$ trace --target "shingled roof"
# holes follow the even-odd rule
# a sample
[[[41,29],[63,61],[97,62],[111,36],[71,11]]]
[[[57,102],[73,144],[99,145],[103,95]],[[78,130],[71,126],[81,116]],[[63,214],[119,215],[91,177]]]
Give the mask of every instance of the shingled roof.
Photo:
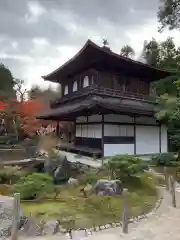
[[[133,60],[129,58],[127,58],[115,53],[110,50],[108,50],[104,47],[100,47],[90,40],[88,40],[81,50],[73,57],[68,61],[64,64],[52,72],[47,75],[41,77],[45,80],[48,80],[54,82],[61,82],[61,80],[68,77],[81,71],[89,66],[93,67],[93,64],[97,64],[98,62],[107,61],[108,59],[108,65],[112,65],[113,66],[115,65],[120,68],[124,68],[125,67],[131,70],[131,71],[135,71],[139,73],[143,71],[145,72],[147,76],[152,76],[152,80],[157,80],[161,78],[163,78],[171,74],[171,73],[166,70],[162,69],[158,69],[138,61]]]
[[[124,112],[128,112],[131,114],[138,115],[140,114],[153,116],[157,110],[158,106],[156,104],[143,102],[141,101],[134,101],[126,99],[119,99],[110,97],[90,96],[90,97],[84,100],[74,103],[70,103],[64,104],[64,106],[50,110],[41,114],[36,117],[39,119],[52,119],[56,120],[57,119],[60,121],[64,121],[68,120],[71,121],[76,118],[74,117],[81,116],[83,111],[96,111],[105,110],[108,112],[117,112],[121,113]]]

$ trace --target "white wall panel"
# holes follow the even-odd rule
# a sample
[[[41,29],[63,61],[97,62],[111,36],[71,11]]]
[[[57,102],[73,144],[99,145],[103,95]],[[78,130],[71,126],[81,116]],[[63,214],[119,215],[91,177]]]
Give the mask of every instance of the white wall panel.
[[[134,118],[130,116],[123,115],[111,114],[107,114],[109,115],[104,115],[104,121],[109,122],[116,122],[121,123],[119,122],[126,123],[132,123],[134,122]]]
[[[143,116],[143,118],[141,115],[140,117],[136,117],[135,121],[138,125],[138,123],[141,124],[150,124],[157,125],[156,119],[152,117],[147,117]]]
[[[89,138],[94,138],[94,130],[93,125],[88,125],[87,133],[88,131],[87,136]]]
[[[94,137],[97,138],[102,138],[102,124],[100,124],[92,126],[94,127]]]
[[[90,138],[102,138],[102,125],[100,124],[91,124],[93,125],[88,125],[88,127],[87,132],[88,130],[87,137]]]
[[[123,136],[132,137],[134,136],[134,126],[132,125],[117,125],[105,124],[104,127],[104,136],[120,136],[125,137]]]
[[[101,122],[102,120],[102,115],[90,115],[92,116],[88,116],[88,122]]]
[[[87,122],[87,117],[83,116],[79,116],[81,117],[77,117],[76,120],[77,123],[82,123]]]
[[[166,125],[161,125],[161,152],[163,153],[168,151],[167,146],[168,146],[167,137],[167,129]]]
[[[120,125],[119,128],[119,136],[132,137],[134,136],[134,126],[132,125]]]
[[[116,125],[104,124],[104,136],[119,136],[119,125]]]
[[[87,138],[88,134],[88,129],[87,131],[88,128],[87,127],[89,126],[85,125],[81,125],[81,137],[83,137]]]
[[[104,156],[113,156],[122,154],[126,154],[133,155],[134,153],[134,144],[104,144]]]
[[[160,150],[159,143],[159,126],[136,126],[136,154],[146,154],[159,153],[159,148]]]
[[[81,137],[81,125],[76,125],[76,137]]]

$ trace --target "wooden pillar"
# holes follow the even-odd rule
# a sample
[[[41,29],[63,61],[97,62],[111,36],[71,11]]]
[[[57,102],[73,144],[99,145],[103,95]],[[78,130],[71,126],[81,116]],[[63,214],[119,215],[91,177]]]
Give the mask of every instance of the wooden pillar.
[[[104,114],[102,114],[102,142],[101,140],[102,144],[102,157],[104,157]]]
[[[170,176],[171,189],[172,201],[172,206],[176,208],[176,200],[175,187],[175,181],[173,176]]]
[[[136,117],[134,117],[134,155],[136,155]]]
[[[169,191],[169,182],[168,177],[167,168],[165,165],[164,170],[165,183],[167,191]]]
[[[161,124],[159,124],[159,150],[160,154],[162,151],[162,147],[161,144],[162,146],[161,137]]]
[[[59,134],[59,129],[60,131],[59,125],[59,121],[57,121],[56,130],[56,135],[58,138]]]
[[[128,201],[126,197],[124,199],[123,211],[122,224],[122,229],[123,233],[128,233]]]

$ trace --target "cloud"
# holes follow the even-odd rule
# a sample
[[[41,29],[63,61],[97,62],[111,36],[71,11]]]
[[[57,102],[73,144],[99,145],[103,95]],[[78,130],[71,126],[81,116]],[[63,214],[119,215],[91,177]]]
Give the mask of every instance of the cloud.
[[[41,76],[46,74],[58,67],[66,61],[80,49],[89,38],[98,44],[102,45],[102,38],[107,38],[112,49],[117,52],[120,52],[121,47],[126,44],[131,44],[135,49],[139,53],[145,39],[150,39],[154,36],[163,39],[157,33],[157,21],[156,17],[158,6],[158,0],[125,0],[127,1],[115,0],[111,1],[107,0],[32,0],[1,0],[0,5],[0,60],[11,69],[15,77],[24,79],[28,87],[37,83],[42,86],[47,86],[41,78]]]

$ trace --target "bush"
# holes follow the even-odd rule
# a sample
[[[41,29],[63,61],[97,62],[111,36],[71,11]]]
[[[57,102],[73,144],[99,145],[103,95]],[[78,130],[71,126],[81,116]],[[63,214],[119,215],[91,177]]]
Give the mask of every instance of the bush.
[[[17,182],[20,178],[21,177],[26,176],[30,173],[29,172],[24,170],[19,167],[5,167],[0,170],[0,184],[12,184]]]
[[[152,157],[152,163],[157,166],[168,166],[173,165],[173,161],[174,163],[176,159],[174,153],[163,153],[159,154],[155,156]]]
[[[26,177],[21,177],[19,181],[15,184],[13,188],[13,192],[15,192],[20,193],[21,197],[21,199],[26,200],[32,200],[38,198],[44,192],[49,193],[53,193],[54,191],[54,187],[52,183],[52,179],[49,175],[42,173],[35,173],[31,174]]]
[[[141,159],[133,156],[127,155],[118,155],[111,158],[110,159],[106,165],[108,168],[110,172],[111,176],[111,178],[124,178],[132,176],[137,174],[148,168],[147,163]]]

